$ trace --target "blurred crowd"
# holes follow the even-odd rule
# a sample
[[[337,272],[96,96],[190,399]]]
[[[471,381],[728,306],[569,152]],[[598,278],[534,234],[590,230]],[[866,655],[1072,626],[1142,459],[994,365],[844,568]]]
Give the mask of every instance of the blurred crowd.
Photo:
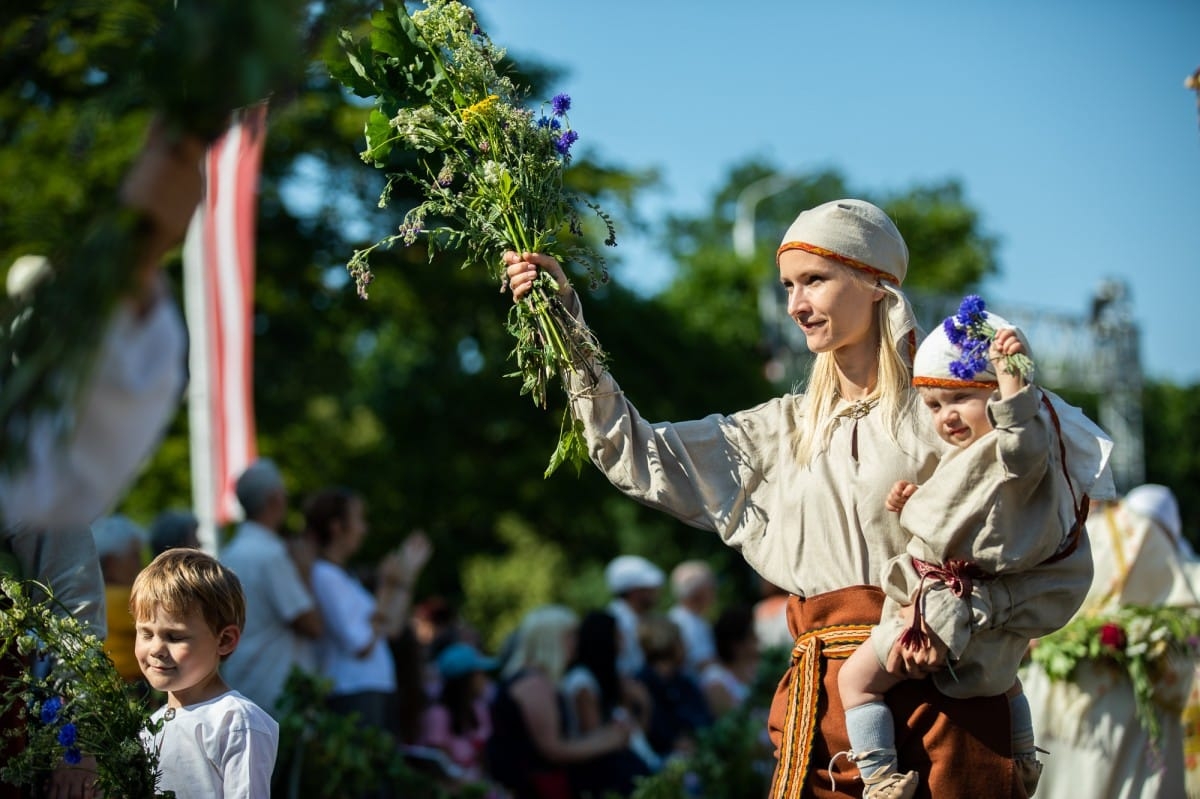
[[[486,653],[482,637],[445,598],[431,595],[416,603],[413,592],[434,548],[423,532],[414,530],[394,551],[365,567],[354,559],[369,534],[366,500],[349,489],[329,486],[304,499],[302,536],[285,534],[290,497],[279,467],[262,458],[241,475],[235,487],[245,515],[217,556],[240,577],[247,599],[247,621],[240,645],[220,669],[229,685],[275,716],[281,714],[286,682],[295,668],[325,680],[327,710],[389,732],[397,743],[399,756],[444,785],[486,787],[490,796],[555,798],[630,795],[637,780],[695,752],[697,734],[749,701],[763,647],[789,645],[783,595],[765,584],[761,601],[718,607],[718,578],[706,560],[684,560],[667,572],[641,555],[618,555],[605,566],[604,579],[610,602],[583,611],[552,603],[529,610],[498,652]],[[134,622],[127,610],[129,591],[147,552],[152,556],[172,547],[198,547],[198,519],[185,509],[162,512],[146,530],[124,515],[108,516],[91,525],[105,580],[108,652],[135,692],[149,693],[133,655]],[[769,760],[763,706],[763,756]],[[378,796],[392,795],[381,785]]]
[[[327,709],[390,732],[405,761],[451,789],[470,785],[495,797],[558,799],[631,795],[637,781],[695,753],[698,735],[735,709],[765,714],[765,707],[748,708],[763,649],[791,646],[786,620],[787,594],[765,583],[754,601],[719,606],[718,577],[706,560],[685,560],[665,569],[640,555],[618,554],[604,568],[608,604],[582,610],[551,603],[528,611],[497,652],[487,652],[482,637],[443,596],[413,597],[420,577],[435,550],[423,532],[414,531],[393,551],[364,568],[355,557],[369,534],[366,500],[347,488],[329,487],[305,498],[303,536],[284,535],[289,498],[282,474],[273,462],[260,459],[236,483],[245,518],[218,554],[243,580],[249,613],[242,644],[221,670],[231,686],[274,714],[293,668],[321,678],[328,684]],[[1076,672],[1075,682],[1051,682],[1033,663],[1024,671],[1048,765],[1038,796],[1067,796],[1085,773],[1101,796],[1183,796],[1196,790],[1190,772],[1199,750],[1200,692],[1191,692],[1194,662],[1154,673],[1163,736],[1151,746],[1134,710],[1132,689],[1101,663]],[[1094,506],[1088,528],[1097,576],[1080,616],[1140,606],[1200,607],[1196,583],[1200,562],[1183,536],[1175,497],[1163,486],[1141,486],[1118,502]],[[133,625],[127,610],[129,589],[147,554],[197,543],[197,519],[187,510],[170,510],[145,529],[124,516],[107,516],[91,526],[105,581],[108,652],[136,691],[147,691],[132,655]],[[763,739],[763,757],[770,769],[771,746]]]

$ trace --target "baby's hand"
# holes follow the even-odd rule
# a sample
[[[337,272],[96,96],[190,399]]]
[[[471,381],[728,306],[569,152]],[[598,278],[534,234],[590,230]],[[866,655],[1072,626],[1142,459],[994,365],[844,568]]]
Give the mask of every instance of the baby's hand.
[[[918,488],[916,484],[904,480],[900,480],[894,484],[886,500],[886,509],[892,512],[899,513],[903,508],[909,499]]]
[[[995,334],[990,347],[989,357],[994,361],[1002,357],[1025,353],[1025,347],[1014,328],[1002,328]]]

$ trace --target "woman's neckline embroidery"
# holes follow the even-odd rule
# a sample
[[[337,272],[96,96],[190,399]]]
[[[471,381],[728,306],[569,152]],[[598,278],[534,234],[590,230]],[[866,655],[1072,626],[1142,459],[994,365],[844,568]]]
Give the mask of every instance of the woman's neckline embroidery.
[[[870,412],[879,402],[879,396],[868,399],[853,401],[849,406],[836,414],[836,418],[848,418],[854,420],[858,420],[867,416]]]

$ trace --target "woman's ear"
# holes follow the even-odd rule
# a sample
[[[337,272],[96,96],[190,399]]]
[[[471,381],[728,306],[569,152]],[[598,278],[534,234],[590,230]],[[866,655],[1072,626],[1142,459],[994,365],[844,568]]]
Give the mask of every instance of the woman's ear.
[[[877,302],[883,299],[887,293],[880,283],[876,282],[873,289],[872,298],[872,302]]]

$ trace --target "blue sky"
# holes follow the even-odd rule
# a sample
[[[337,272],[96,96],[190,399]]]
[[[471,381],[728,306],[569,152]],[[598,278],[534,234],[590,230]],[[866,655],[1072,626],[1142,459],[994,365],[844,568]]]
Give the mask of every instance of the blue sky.
[[[764,0],[735,4],[693,0],[610,0],[601,4],[551,0],[475,0],[492,40],[518,57],[534,57],[567,71],[557,90],[572,95],[571,125],[583,135],[579,144],[606,161],[634,169],[658,167],[666,189],[646,199],[645,215],[703,210],[733,164],[758,155],[795,174],[831,167],[841,171],[851,186],[882,194],[953,178],[962,182],[968,202],[980,211],[984,230],[998,238],[1002,274],[981,291],[993,306],[1008,303],[1082,315],[1102,280],[1125,280],[1141,332],[1143,369],[1150,377],[1188,384],[1200,383],[1200,350],[1195,341],[1200,250],[1200,136],[1195,95],[1183,87],[1184,78],[1200,64],[1200,4],[1197,0],[950,2]],[[647,241],[626,232],[620,247],[628,264],[616,279],[649,291],[662,284],[671,267]]]

